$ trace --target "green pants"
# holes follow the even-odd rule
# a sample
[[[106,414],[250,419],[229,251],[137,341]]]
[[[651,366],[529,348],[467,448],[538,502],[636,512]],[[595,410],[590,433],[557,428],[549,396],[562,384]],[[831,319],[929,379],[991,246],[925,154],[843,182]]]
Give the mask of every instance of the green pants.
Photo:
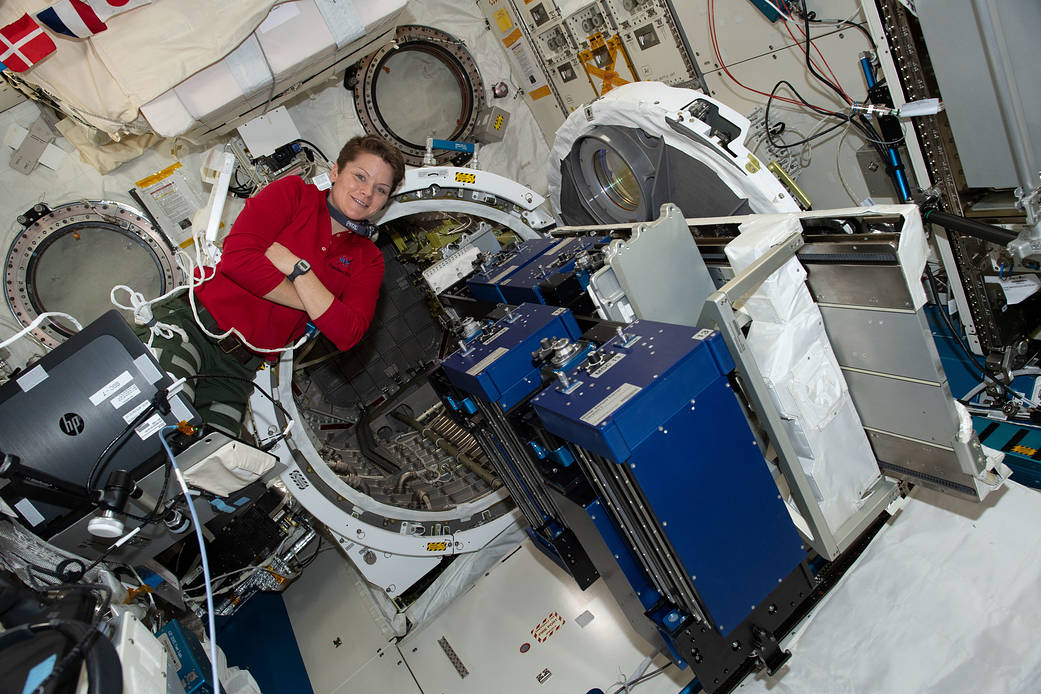
[[[187,378],[183,392],[190,399],[205,423],[233,437],[238,437],[245,415],[254,377],[263,360],[259,356],[244,364],[226,353],[200,330],[193,317],[190,306],[183,301],[180,294],[152,305],[153,315],[157,322],[176,325],[184,330],[188,337],[187,343],[176,333],[169,339],[158,336],[153,339],[152,348],[161,366],[175,378]],[[208,313],[203,313],[201,303],[196,301],[203,323],[211,333],[218,334],[222,332]],[[150,330],[145,326],[135,326],[134,331],[143,342],[147,342]]]

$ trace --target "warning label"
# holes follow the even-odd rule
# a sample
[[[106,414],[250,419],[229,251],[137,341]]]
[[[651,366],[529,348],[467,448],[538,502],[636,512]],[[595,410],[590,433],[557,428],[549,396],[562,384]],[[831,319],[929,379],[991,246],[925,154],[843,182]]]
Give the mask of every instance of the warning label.
[[[530,632],[534,639],[540,643],[544,642],[565,624],[565,620],[556,612],[552,612],[548,617],[543,620],[534,628]]]

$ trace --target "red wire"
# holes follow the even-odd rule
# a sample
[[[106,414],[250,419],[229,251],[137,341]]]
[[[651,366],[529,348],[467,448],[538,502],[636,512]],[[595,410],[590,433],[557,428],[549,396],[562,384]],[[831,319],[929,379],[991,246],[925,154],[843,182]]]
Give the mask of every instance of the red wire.
[[[848,103],[852,103],[852,99],[848,95],[842,87],[827,61],[819,49],[812,41],[801,26],[795,25],[798,30],[806,39],[806,46],[803,47],[803,52],[807,53],[808,47],[812,47],[821,59],[832,78],[833,83],[840,91]],[[792,38],[798,45],[799,41],[795,36],[786,22],[784,26]],[[814,62],[815,67],[820,71],[819,66]]]
[[[714,0],[707,0],[708,6],[708,22],[711,40],[715,56],[720,67],[727,76],[734,82],[741,87],[754,93],[770,98],[770,94],[747,86],[740,81],[728,70],[728,66],[724,62],[720,52],[715,28],[714,11]],[[802,102],[788,98],[774,95],[772,99],[800,106],[804,105]],[[815,107],[834,115],[839,115],[838,113],[819,107]]]

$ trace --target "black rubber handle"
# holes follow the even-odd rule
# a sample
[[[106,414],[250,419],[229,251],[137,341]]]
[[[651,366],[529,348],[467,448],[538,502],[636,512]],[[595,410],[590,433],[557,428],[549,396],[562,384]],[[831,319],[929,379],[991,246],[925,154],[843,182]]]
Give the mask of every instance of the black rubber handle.
[[[966,218],[933,210],[925,212],[925,220],[951,230],[1000,245],[1005,245],[1017,238],[1017,234],[1006,229]]]

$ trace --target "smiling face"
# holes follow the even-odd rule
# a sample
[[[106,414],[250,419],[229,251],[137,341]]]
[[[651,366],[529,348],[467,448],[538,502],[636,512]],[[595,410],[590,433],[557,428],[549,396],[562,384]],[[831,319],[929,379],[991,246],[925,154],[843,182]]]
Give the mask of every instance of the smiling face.
[[[393,168],[378,155],[367,152],[360,152],[342,168],[335,165],[329,175],[332,182],[330,193],[332,204],[349,218],[356,221],[367,220],[381,210],[386,203],[393,186]]]

